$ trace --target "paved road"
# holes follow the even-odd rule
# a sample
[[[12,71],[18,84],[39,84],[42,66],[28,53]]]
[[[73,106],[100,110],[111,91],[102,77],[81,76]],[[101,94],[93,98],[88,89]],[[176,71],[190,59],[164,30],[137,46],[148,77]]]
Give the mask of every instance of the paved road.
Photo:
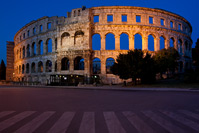
[[[71,133],[117,133],[134,133],[138,132],[143,133],[199,133],[199,93],[195,92],[169,92],[135,91],[120,91],[98,90],[86,90],[55,88],[21,87],[4,87],[0,86],[0,132],[5,133],[17,132],[18,133],[30,133],[28,132],[43,133],[47,132],[52,133],[60,133],[64,132]]]

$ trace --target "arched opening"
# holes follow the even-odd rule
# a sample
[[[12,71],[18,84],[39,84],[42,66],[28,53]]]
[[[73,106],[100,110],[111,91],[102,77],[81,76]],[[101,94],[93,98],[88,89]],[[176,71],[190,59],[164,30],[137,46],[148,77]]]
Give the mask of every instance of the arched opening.
[[[30,45],[28,43],[26,50],[27,54],[26,52],[28,58],[29,56],[30,58]]]
[[[113,58],[107,58],[106,63],[106,73],[108,74],[112,74],[111,67],[111,65],[112,67],[115,61]]]
[[[57,61],[55,61],[55,72],[57,72]]]
[[[81,57],[79,56],[75,58],[74,63],[74,70],[84,70],[84,59]]]
[[[84,32],[80,30],[75,32],[74,40],[74,44],[81,44],[83,41]]]
[[[170,47],[174,47],[174,38],[172,36],[170,39]]]
[[[100,50],[101,48],[101,39],[100,34],[94,34],[92,37],[92,49],[95,50]]]
[[[101,72],[101,60],[98,58],[94,58],[93,61],[93,74],[100,74]]]
[[[57,50],[57,37],[55,40],[55,50]]]
[[[19,67],[19,75],[21,72],[21,64]]]
[[[26,72],[28,75],[29,71],[29,63],[27,63],[26,66]]]
[[[43,55],[43,41],[41,39],[39,42],[39,49],[38,53],[41,55]]]
[[[31,65],[31,73],[35,73],[36,71],[35,63],[33,62]]]
[[[182,40],[180,38],[178,41],[178,52],[181,53],[182,53]]]
[[[23,48],[23,58],[25,58],[25,45]]]
[[[19,59],[19,50],[17,50],[17,55],[16,59]]]
[[[25,68],[24,63],[22,66],[22,74],[24,74]]]
[[[129,50],[129,38],[128,34],[124,33],[123,32],[120,36],[120,49],[123,50]]]
[[[149,35],[148,38],[148,50],[150,51],[154,51],[154,45],[155,47],[154,40],[154,36],[153,35]]]
[[[142,51],[142,36],[141,35],[137,33],[137,34],[134,35],[134,49],[141,49]]]
[[[50,39],[47,39],[46,44],[46,53],[51,53],[52,51],[52,39],[48,38]]]
[[[186,51],[189,51],[189,45],[187,41],[185,41],[185,45]]]
[[[64,57],[61,61],[61,70],[69,70],[70,63],[68,58]]]
[[[32,44],[32,56],[35,56],[36,54],[36,45],[34,41]]]
[[[115,50],[115,38],[114,34],[110,33],[109,32],[106,36],[106,50]]]
[[[38,72],[41,73],[43,72],[43,62],[41,61],[39,61],[38,66]]]
[[[165,39],[162,35],[160,38],[160,49],[164,49],[165,47]]]
[[[61,37],[61,46],[67,46],[68,42],[69,44],[69,40],[70,34],[67,32],[66,32],[62,34]]]
[[[49,60],[47,60],[46,65],[46,72],[52,72],[52,62]]]

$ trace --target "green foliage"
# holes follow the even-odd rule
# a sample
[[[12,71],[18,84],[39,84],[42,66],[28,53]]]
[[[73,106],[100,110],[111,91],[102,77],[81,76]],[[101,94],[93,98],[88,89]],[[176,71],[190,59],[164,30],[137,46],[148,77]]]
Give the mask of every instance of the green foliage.
[[[178,67],[178,63],[177,61],[179,57],[179,55],[178,51],[171,47],[167,49],[164,49],[160,50],[153,56],[155,57],[153,57],[156,63],[156,68],[157,72],[161,74],[161,75],[165,72],[170,72],[174,73],[177,67]]]
[[[2,59],[0,66],[0,80],[5,80],[6,78],[6,67],[4,61]]]
[[[135,82],[137,78],[140,78],[142,83],[150,83],[154,81],[155,80],[154,61],[152,57],[151,59],[151,55],[147,53],[145,56],[142,50],[137,50],[137,49],[133,51],[128,51],[128,53],[126,54],[120,54],[117,59],[116,61],[117,61],[111,68],[111,72],[112,70],[113,74],[117,75],[122,79],[127,79],[132,78],[135,84],[137,82]]]

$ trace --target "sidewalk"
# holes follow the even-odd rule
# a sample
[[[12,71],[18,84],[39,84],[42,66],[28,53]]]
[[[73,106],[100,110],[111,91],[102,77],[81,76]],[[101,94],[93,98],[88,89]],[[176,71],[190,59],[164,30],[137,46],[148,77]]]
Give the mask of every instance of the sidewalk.
[[[153,87],[155,88],[137,87],[131,87],[129,86],[125,87],[120,85],[116,85],[108,86],[110,85],[106,85],[102,86],[84,86],[70,87],[68,88],[81,89],[88,89],[103,90],[112,90],[127,91],[173,91],[180,92],[178,91],[183,92],[199,92],[199,87],[198,89],[192,88],[157,88]],[[64,88],[66,87],[65,85]]]
[[[165,91],[181,92],[199,92],[199,87],[198,89],[196,88],[160,88],[156,87],[152,88],[144,87],[133,87],[129,86],[125,87],[121,85],[109,85],[97,86],[89,85],[73,86],[48,86],[42,85],[36,86],[38,85],[33,86],[17,85],[0,85],[0,87],[1,89],[1,86],[6,87],[29,87],[46,88],[55,88],[72,89],[77,89],[94,90],[108,90],[125,91],[163,91],[167,92]]]

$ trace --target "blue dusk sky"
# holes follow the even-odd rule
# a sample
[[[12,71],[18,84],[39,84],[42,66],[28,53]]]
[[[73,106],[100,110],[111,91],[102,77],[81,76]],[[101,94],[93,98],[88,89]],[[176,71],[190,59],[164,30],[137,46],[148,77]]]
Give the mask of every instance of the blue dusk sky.
[[[6,64],[6,41],[13,41],[14,36],[17,31],[28,23],[44,16],[66,16],[67,11],[71,12],[71,10],[76,8],[80,8],[85,5],[87,8],[99,6],[133,6],[153,8],[158,8],[166,10],[177,14],[183,17],[188,20],[191,24],[193,29],[192,35],[193,45],[194,48],[196,42],[199,37],[199,0],[36,0],[32,1],[22,0],[2,0],[0,6],[0,11],[1,15],[0,20],[0,24],[1,28],[0,33],[0,62],[3,58]]]

